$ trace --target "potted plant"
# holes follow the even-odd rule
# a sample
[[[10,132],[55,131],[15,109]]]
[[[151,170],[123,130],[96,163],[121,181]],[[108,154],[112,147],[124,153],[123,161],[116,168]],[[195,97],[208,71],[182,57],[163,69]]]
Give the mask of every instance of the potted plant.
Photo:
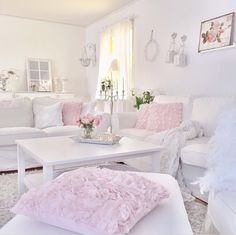
[[[141,95],[135,95],[134,91],[132,94],[132,96],[135,96],[135,103],[134,107],[139,110],[142,104],[148,104],[152,102],[153,102],[153,101],[155,97],[152,93],[153,92],[148,91],[144,91]]]

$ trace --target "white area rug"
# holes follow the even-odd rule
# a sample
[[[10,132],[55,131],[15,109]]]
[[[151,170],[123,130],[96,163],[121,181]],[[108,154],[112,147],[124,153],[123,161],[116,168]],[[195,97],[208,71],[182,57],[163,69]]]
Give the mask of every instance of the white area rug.
[[[14,215],[10,212],[10,208],[15,204],[18,198],[17,193],[17,173],[12,173],[14,174],[10,174],[0,175],[0,228],[10,220]],[[206,213],[207,208],[205,204],[202,203],[195,200],[196,201],[190,202],[186,202],[185,204],[186,208],[192,228],[195,234],[201,234],[203,224],[205,219]],[[109,166],[107,167],[110,168],[122,170],[127,170],[127,167],[122,165],[117,165],[116,163],[115,167]],[[34,172],[30,172],[32,173],[27,173],[29,174],[36,173]]]

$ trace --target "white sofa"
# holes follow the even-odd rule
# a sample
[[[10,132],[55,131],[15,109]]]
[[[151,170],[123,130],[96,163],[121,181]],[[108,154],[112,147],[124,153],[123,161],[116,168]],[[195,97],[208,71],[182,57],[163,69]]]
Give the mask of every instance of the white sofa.
[[[168,96],[162,95],[161,96],[157,96],[154,102],[161,103],[168,103],[179,102],[183,103],[183,120],[194,120],[200,123],[203,129],[203,137],[193,139],[187,142],[183,149],[181,151],[181,157],[183,173],[186,184],[195,196],[207,202],[207,195],[200,195],[199,185],[194,185],[191,183],[203,175],[207,167],[206,162],[206,156],[208,148],[208,143],[211,137],[214,135],[214,131],[216,127],[219,116],[223,110],[233,107],[236,107],[236,99],[229,97],[199,97],[195,98],[191,97]],[[137,119],[137,112],[131,112],[129,113],[120,113],[113,115],[112,120],[113,129],[117,134],[155,143],[162,133],[156,133],[142,129],[136,129],[135,126]],[[146,159],[134,160],[126,162],[130,165],[138,168],[141,170],[150,170],[150,161],[147,161]]]
[[[219,234],[223,234],[232,235],[236,234],[236,199],[235,201],[236,196],[236,192],[224,191],[214,195],[214,194],[210,193],[208,201],[208,219],[206,225],[206,231],[207,233],[211,233],[216,231]]]
[[[63,102],[64,100],[53,99],[48,97],[43,97],[34,99],[26,98],[6,98],[0,100],[0,171],[5,171],[12,170],[16,169],[17,162],[16,157],[16,146],[15,141],[18,139],[27,139],[44,137],[61,136],[65,136],[76,135],[80,133],[80,128],[76,126],[56,126],[50,127],[43,129],[39,129],[35,128],[33,108],[34,104],[40,104],[47,105],[55,103],[59,101]],[[106,132],[110,125],[110,115],[104,113],[102,119],[103,118],[101,123],[96,131],[99,132]],[[94,113],[96,103],[84,103],[82,113]],[[28,159],[27,163],[27,167],[35,167],[39,165],[30,159]]]

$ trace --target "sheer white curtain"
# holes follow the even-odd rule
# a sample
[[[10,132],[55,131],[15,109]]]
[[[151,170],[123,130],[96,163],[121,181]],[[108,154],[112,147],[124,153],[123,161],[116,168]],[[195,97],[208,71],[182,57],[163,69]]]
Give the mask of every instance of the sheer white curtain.
[[[100,94],[101,85],[101,81],[105,79],[106,77],[110,77],[110,73],[109,68],[113,60],[117,58],[119,70],[115,75],[116,82],[117,84],[115,89],[117,89],[120,97],[122,97],[122,93],[124,89],[125,99],[129,98],[131,89],[134,88],[133,73],[133,20],[129,19],[126,19],[112,26],[107,28],[101,33],[100,38],[100,52],[99,69],[99,73],[97,89],[97,98]]]

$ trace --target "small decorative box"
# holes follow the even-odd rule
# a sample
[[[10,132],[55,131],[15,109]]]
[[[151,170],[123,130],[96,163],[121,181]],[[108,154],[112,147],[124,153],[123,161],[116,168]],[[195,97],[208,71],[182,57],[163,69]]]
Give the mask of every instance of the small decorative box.
[[[104,133],[96,135],[94,138],[90,139],[87,139],[83,138],[80,136],[74,136],[70,138],[76,142],[81,143],[94,144],[109,145],[113,145],[119,143],[119,142],[122,137],[114,134]]]

